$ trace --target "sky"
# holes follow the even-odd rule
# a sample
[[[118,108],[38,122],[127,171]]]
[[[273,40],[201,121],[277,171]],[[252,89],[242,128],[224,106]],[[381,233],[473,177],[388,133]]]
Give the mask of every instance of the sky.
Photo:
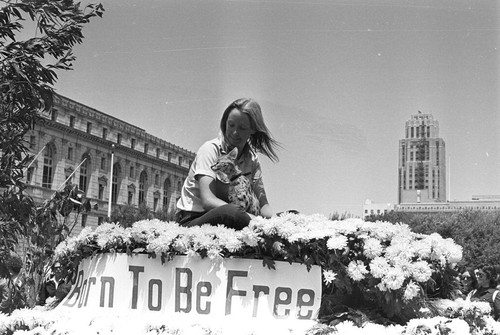
[[[204,142],[217,136],[221,113],[234,99],[250,96],[260,103],[267,126],[281,145],[278,164],[261,155],[261,161],[268,200],[276,211],[294,209],[306,214],[320,213],[328,216],[333,213],[361,215],[365,200],[393,204],[397,201],[398,143],[404,136],[405,122],[418,111],[434,115],[440,126],[439,136],[445,140],[449,177],[449,200],[471,200],[472,195],[500,195],[500,3],[496,1],[440,0],[325,0],[321,1],[253,0],[104,0],[105,13],[102,18],[95,18],[84,29],[84,42],[73,49],[77,58],[72,71],[59,73],[56,92],[86,105],[140,127],[151,134],[194,152]]]

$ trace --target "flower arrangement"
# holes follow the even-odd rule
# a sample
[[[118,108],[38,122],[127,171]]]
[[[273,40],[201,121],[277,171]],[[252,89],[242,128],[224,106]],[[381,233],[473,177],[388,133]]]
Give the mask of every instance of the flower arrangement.
[[[265,323],[245,322],[241,320],[227,320],[213,319],[208,323],[201,324],[181,315],[177,318],[170,320],[166,320],[162,317],[148,315],[122,314],[118,315],[104,311],[99,311],[88,315],[65,313],[55,310],[48,310],[41,308],[16,310],[9,316],[0,313],[0,335],[105,335],[109,334],[136,335],[177,335],[181,334],[198,335],[230,335],[234,334],[249,335],[265,335],[269,334],[284,335],[333,335],[338,334],[361,335],[369,334],[374,335],[418,335],[425,334],[448,335],[452,334],[459,335],[473,334],[478,335],[495,335],[500,333],[500,323],[494,321],[488,313],[488,307],[475,302],[461,301],[440,300],[435,303],[451,312],[461,314],[476,313],[481,324],[471,324],[469,319],[464,319],[460,317],[440,316],[425,318],[412,319],[405,325],[382,325],[374,323],[368,323],[361,327],[351,320],[347,320],[332,326],[319,323],[315,324],[307,323],[299,327],[295,324],[283,323]]]
[[[438,309],[440,314],[448,323],[452,320],[461,320],[462,324],[465,328],[463,333],[474,334],[500,334],[500,322],[495,322],[491,315],[491,306],[488,302],[478,301],[473,301],[466,299],[459,298],[454,300],[442,299],[434,302],[434,307]]]
[[[309,268],[314,265],[320,265],[323,271],[323,304],[319,316],[330,322],[337,306],[343,304],[353,307],[366,306],[379,311],[392,321],[403,322],[418,315],[417,311],[426,301],[428,297],[448,298],[451,268],[462,258],[462,249],[450,239],[445,239],[437,234],[425,235],[413,233],[407,225],[382,222],[366,222],[359,219],[349,219],[342,221],[332,221],[321,215],[307,215],[287,213],[271,219],[257,218],[251,221],[249,226],[239,231],[221,226],[181,227],[177,223],[154,220],[139,221],[129,228],[123,228],[119,224],[107,223],[99,226],[94,230],[86,228],[76,237],[68,238],[55,249],[55,258],[62,263],[76,264],[82,259],[103,252],[146,253],[166,261],[177,255],[197,255],[214,259],[225,257],[236,257],[260,259],[270,268],[274,268],[274,261],[299,262]]]
[[[461,260],[462,252],[461,247],[437,234],[425,235],[413,233],[406,225],[383,222],[365,222],[359,219],[332,221],[321,215],[287,214],[270,219],[256,218],[243,230],[237,231],[221,226],[182,227],[175,223],[156,220],[139,221],[127,229],[113,223],[105,223],[94,230],[86,228],[77,236],[69,238],[56,247],[55,259],[69,267],[77,265],[81,259],[101,253],[145,253],[166,261],[177,255],[197,255],[215,260],[224,257],[260,258],[267,267],[273,268],[275,261],[299,262],[308,267],[319,264],[323,271],[323,303],[317,323],[303,323],[301,328],[284,324],[268,325],[259,328],[257,324],[214,320],[214,324],[201,325],[185,319],[165,320],[142,317],[132,326],[124,322],[129,317],[121,315],[77,315],[60,314],[57,310],[17,310],[10,316],[0,314],[0,334],[105,334],[109,333],[160,334],[267,334],[271,332],[278,334],[380,334],[457,334],[466,333],[490,335],[500,333],[500,324],[492,319],[487,304],[460,300],[445,300],[451,289],[452,266]],[[384,311],[379,319],[368,318],[361,306]],[[412,317],[404,317],[404,310],[414,310]]]

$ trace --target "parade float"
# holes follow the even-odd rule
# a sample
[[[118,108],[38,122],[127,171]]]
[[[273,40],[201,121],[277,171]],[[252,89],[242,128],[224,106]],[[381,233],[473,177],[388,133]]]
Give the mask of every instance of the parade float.
[[[175,223],[150,220],[137,222],[127,229],[114,222],[101,225],[94,230],[86,228],[77,236],[65,240],[55,250],[55,260],[75,270],[71,290],[56,307],[17,310],[9,316],[0,315],[0,334],[311,334],[494,334],[500,333],[500,325],[491,318],[489,303],[452,299],[455,281],[454,266],[462,259],[462,248],[451,240],[436,234],[426,235],[414,233],[406,225],[383,222],[367,222],[357,219],[333,221],[321,215],[305,215],[288,213],[271,219],[255,218],[244,230],[238,231],[221,226],[182,227]]]

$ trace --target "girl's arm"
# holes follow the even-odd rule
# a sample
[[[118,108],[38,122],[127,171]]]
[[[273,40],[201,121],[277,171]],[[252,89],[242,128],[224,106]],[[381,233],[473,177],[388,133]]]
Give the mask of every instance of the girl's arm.
[[[215,179],[212,177],[204,175],[201,175],[198,180],[199,184],[200,192],[200,196],[203,208],[206,212],[210,210],[221,206],[227,204],[226,202],[219,198],[215,194]]]
[[[254,191],[256,196],[259,201],[260,209],[260,214],[261,216],[266,218],[270,218],[275,215],[275,214],[267,199],[265,189],[261,178],[260,180],[257,180],[254,186]]]

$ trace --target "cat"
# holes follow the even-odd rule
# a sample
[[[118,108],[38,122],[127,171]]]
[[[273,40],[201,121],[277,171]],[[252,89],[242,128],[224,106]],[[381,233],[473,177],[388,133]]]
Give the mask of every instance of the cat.
[[[218,180],[225,184],[229,184],[228,197],[229,202],[238,206],[247,212],[256,216],[260,215],[260,209],[259,202],[251,187],[250,180],[242,172],[235,163],[238,153],[237,146],[227,154],[224,154],[219,157],[216,162],[211,168],[216,174]]]

